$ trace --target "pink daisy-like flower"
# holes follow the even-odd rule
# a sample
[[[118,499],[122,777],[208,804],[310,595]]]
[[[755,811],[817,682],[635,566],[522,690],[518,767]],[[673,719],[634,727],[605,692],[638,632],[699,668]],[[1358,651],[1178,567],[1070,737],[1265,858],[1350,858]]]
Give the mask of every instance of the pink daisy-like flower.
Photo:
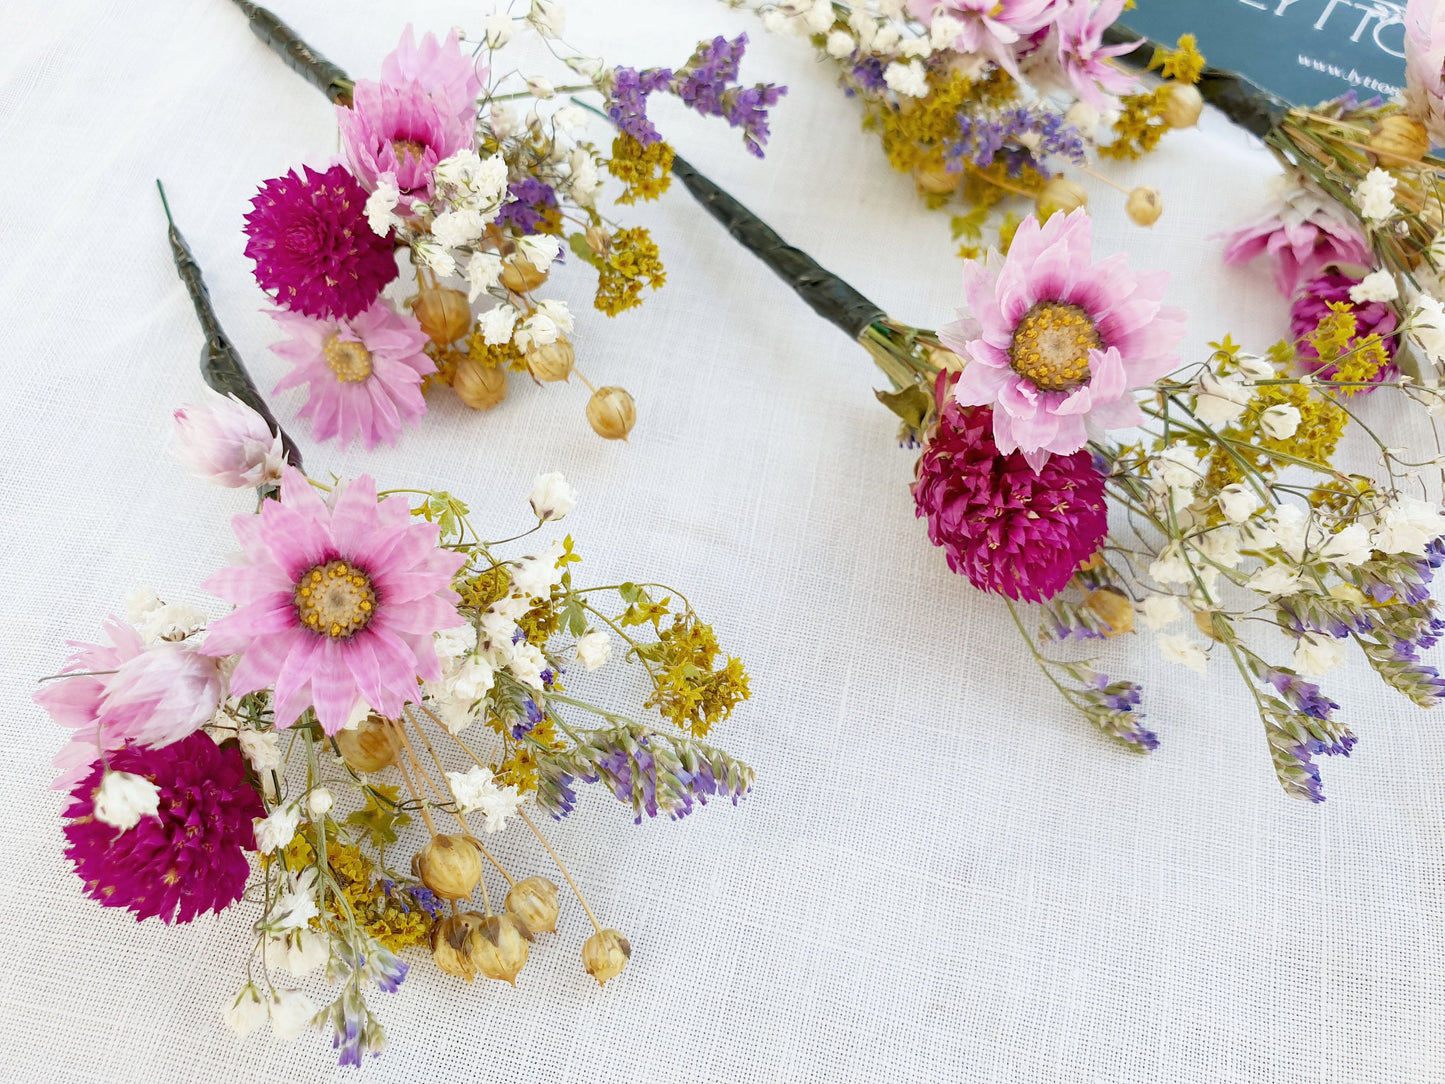
[[[1080,99],[1101,110],[1109,106],[1107,95],[1119,94],[1135,84],[1134,77],[1108,63],[1108,59],[1133,50],[1133,43],[1105,47],[1101,42],[1105,30],[1118,19],[1123,9],[1125,0],[1103,0],[1096,9],[1086,2],[1064,5],[1059,11],[1053,32],[1058,61],[1068,82]]]
[[[354,88],[352,108],[337,106],[345,154],[357,178],[368,191],[373,190],[382,174],[392,174],[407,208],[413,200],[428,200],[432,192],[432,173],[437,164],[470,144],[472,133],[451,110],[451,102],[429,97],[425,86],[415,81],[397,85],[360,80]]]
[[[1356,318],[1356,341],[1379,333],[1387,357],[1393,361],[1398,345],[1398,317],[1393,307],[1385,302],[1353,302],[1349,291],[1359,283],[1360,279],[1340,274],[1325,274],[1309,280],[1291,306],[1291,331],[1296,340],[1296,351],[1301,367],[1327,381],[1335,376],[1336,365],[1322,365],[1310,338],[1317,329],[1321,320],[1331,314],[1330,303],[1344,303],[1350,307]],[[1380,381],[1392,378],[1396,371],[1393,363],[1380,368],[1373,379]]]
[[[931,28],[935,15],[946,15],[961,24],[953,47],[958,51],[985,56],[1016,77],[1019,73],[1014,47],[1024,38],[1047,25],[1054,0],[907,0],[909,13]]]
[[[105,731],[99,722],[106,691],[106,679],[123,664],[143,654],[146,648],[140,635],[132,626],[112,616],[102,624],[106,643],[94,644],[70,641],[69,646],[77,649],[61,670],[63,677],[47,682],[32,698],[59,726],[74,731],[73,737],[54,758],[53,765],[62,772],[52,785],[53,789],[69,789],[84,777],[101,754],[103,744],[106,751],[119,748],[125,740]]]
[[[1149,385],[1175,367],[1179,359],[1171,351],[1183,339],[1185,313],[1161,303],[1168,280],[1166,273],[1134,274],[1122,254],[1092,263],[1090,220],[1083,209],[1051,216],[1042,227],[1032,215],[1020,224],[1005,260],[991,253],[987,262],[975,261],[964,266],[964,292],[972,317],[944,327],[939,336],[952,351],[970,359],[953,391],[960,405],[991,407],[994,439],[1003,455],[1020,449],[1031,466],[1038,470],[1053,454],[1068,455],[1082,449],[1092,433],[1139,424],[1144,418],[1131,392]]]
[[[204,912],[219,912],[240,898],[251,869],[243,851],[254,848],[253,819],[266,815],[259,797],[247,783],[241,753],[234,747],[223,749],[204,733],[198,733],[160,750],[129,746],[108,754],[109,769],[142,776],[159,789],[157,814],[143,817],[133,827],[120,831],[95,816],[95,798],[107,767],[98,763],[72,791],[72,802],[65,812],[66,853],[84,884],[84,892],[105,906],[129,908],[141,920],[155,915],[167,923],[189,922]]]
[[[1285,179],[1269,210],[1258,219],[1226,235],[1225,264],[1232,266],[1248,263],[1261,254],[1267,254],[1273,262],[1276,286],[1284,297],[1292,296],[1302,280],[1312,277],[1328,267],[1340,264],[1371,264],[1372,257],[1369,244],[1357,225],[1337,203],[1308,181]]]
[[[1433,142],[1437,145],[1445,144],[1445,5],[1436,0],[1409,0],[1404,14],[1406,73],[1405,108],[1407,113],[1426,127]]]
[[[412,25],[408,23],[396,49],[383,60],[381,67],[381,83],[395,87],[415,82],[436,102],[444,114],[453,116],[469,131],[476,118],[478,97],[488,70],[485,65],[478,70],[475,59],[462,53],[455,29],[440,43],[430,31],[417,44]]]
[[[311,420],[314,434],[320,441],[339,437],[343,445],[358,437],[369,451],[379,442],[394,444],[404,424],[413,422],[427,411],[421,388],[422,376],[436,371],[434,362],[421,349],[428,339],[415,318],[397,313],[384,300],[377,300],[368,309],[348,319],[316,319],[278,309],[271,314],[292,338],[272,345],[271,350],[292,363],[293,369],[275,387],[276,392],[308,384],[309,397],[299,414]]]
[[[286,467],[279,501],[265,500],[259,514],[235,516],[232,525],[243,547],[245,563],[219,571],[204,587],[239,608],[211,625],[203,650],[215,655],[242,654],[230,681],[233,696],[272,687],[276,725],[289,727],[310,707],[328,735],[340,729],[361,701],[389,717],[399,717],[405,701],[419,697],[417,680],[439,681],[442,673],[431,639],[436,630],[458,625],[457,594],[448,586],[465,556],[438,547],[439,527],[414,521],[405,497],[397,495],[378,502],[374,481],[366,475],[333,491],[330,504],[324,503],[299,471]]]
[[[375,302],[384,286],[399,275],[391,241],[373,232],[365,215],[366,193],[346,169],[337,164],[321,174],[305,166],[301,177],[293,171],[264,183],[254,200],[244,230],[250,239],[244,252],[256,263],[255,276],[260,286],[286,308],[313,316],[354,316]]]
[[[944,549],[950,569],[966,576],[975,587],[1018,600],[1038,601],[1050,598],[1067,585],[1081,562],[1096,552],[1108,529],[1104,481],[1087,451],[1053,456],[1037,471],[1018,452],[1003,454],[992,439],[993,421],[988,407],[965,408],[949,397],[918,462],[912,490],[919,517],[927,517],[930,541]]]

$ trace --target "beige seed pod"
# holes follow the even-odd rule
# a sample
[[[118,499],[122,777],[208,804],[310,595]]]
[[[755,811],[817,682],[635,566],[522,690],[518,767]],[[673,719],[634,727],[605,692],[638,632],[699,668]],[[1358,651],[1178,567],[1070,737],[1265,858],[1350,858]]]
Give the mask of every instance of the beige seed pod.
[[[583,944],[582,957],[585,969],[602,986],[610,979],[621,973],[630,958],[631,952],[630,943],[618,930],[605,929],[595,933]]]
[[[356,728],[339,730],[333,737],[344,761],[356,771],[371,773],[379,771],[391,765],[395,760],[398,750],[395,736],[389,723],[382,717],[373,713],[360,722]]]
[[[1132,603],[1122,591],[1112,587],[1104,587],[1089,592],[1084,599],[1084,605],[1108,626],[1103,634],[1107,637],[1133,632],[1134,627],[1134,608]]]
[[[593,225],[588,227],[585,233],[586,242],[593,252],[599,255],[605,255],[610,251],[612,243],[612,234],[602,226]]]
[[[1196,125],[1201,114],[1204,102],[1200,91],[1193,85],[1176,82],[1170,84],[1162,116],[1170,127],[1178,129],[1187,128]]]
[[[433,837],[415,857],[413,867],[423,884],[438,896],[448,900],[465,899],[470,897],[481,877],[481,856],[477,848],[463,836],[449,835],[438,835]]]
[[[434,961],[439,969],[448,974],[463,978],[469,983],[473,981],[478,967],[467,949],[468,935],[483,921],[483,916],[474,912],[463,912],[444,919],[433,926],[430,942]]]
[[[1196,627],[1203,635],[1212,640],[1219,641],[1220,639],[1215,630],[1215,616],[1213,611],[1207,610],[1194,610],[1192,616]]]
[[[1138,225],[1151,227],[1163,213],[1162,198],[1157,190],[1151,187],[1141,186],[1130,191],[1126,200],[1126,211],[1131,220]]]
[[[1430,138],[1426,128],[1415,119],[1400,113],[1394,113],[1384,117],[1373,127],[1367,144],[1387,166],[1419,161],[1430,149]]]
[[[507,397],[507,374],[500,366],[486,366],[467,357],[458,363],[450,384],[458,397],[466,406],[479,410],[486,410],[496,406]]]
[[[466,294],[458,290],[445,287],[422,287],[412,303],[413,312],[424,331],[435,344],[444,345],[453,342],[467,334],[472,325],[471,309]]]
[[[597,434],[607,439],[626,439],[636,422],[636,410],[634,401],[628,392],[621,387],[609,386],[595,390],[587,405],[586,414],[590,425]]]
[[[500,283],[512,293],[521,294],[536,288],[546,281],[548,276],[547,270],[540,269],[523,257],[515,256],[506,263],[500,275]]]
[[[505,902],[505,909],[520,919],[531,934],[546,932],[555,932],[559,911],[557,885],[545,877],[532,876],[514,884],[508,893]]]
[[[952,193],[958,188],[963,176],[963,171],[953,172],[941,167],[915,168],[913,174],[916,186],[921,193],[937,195],[947,195]]]
[[[528,960],[528,930],[516,915],[508,914],[487,916],[468,934],[466,947],[469,959],[475,964],[478,971],[486,977],[515,984],[515,978]]]
[[[544,382],[564,381],[571,375],[575,362],[575,350],[568,340],[560,336],[554,342],[533,348],[524,355],[530,373],[538,380]]]
[[[1067,213],[1082,207],[1087,207],[1088,201],[1087,193],[1080,184],[1062,176],[1057,176],[1047,182],[1035,198],[1036,210],[1041,221],[1056,212]]]

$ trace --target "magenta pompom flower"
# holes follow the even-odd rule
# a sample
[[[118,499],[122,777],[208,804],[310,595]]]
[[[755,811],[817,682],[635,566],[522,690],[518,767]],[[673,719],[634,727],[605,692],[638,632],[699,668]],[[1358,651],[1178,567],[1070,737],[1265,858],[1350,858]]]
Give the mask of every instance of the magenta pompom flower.
[[[432,173],[438,163],[470,145],[472,132],[452,111],[449,101],[429,97],[425,86],[415,81],[397,85],[362,80],[354,86],[352,108],[336,107],[346,158],[360,183],[369,191],[375,188],[381,175],[391,174],[407,208],[412,200],[428,200],[432,192]]]
[[[158,810],[122,832],[95,816],[95,797],[107,768],[99,763],[72,791],[72,802],[65,812],[68,856],[85,886],[84,891],[105,906],[129,908],[140,919],[158,915],[165,923],[189,922],[204,912],[219,912],[241,897],[250,869],[244,850],[254,848],[253,819],[266,815],[260,799],[247,783],[242,758],[235,747],[221,748],[205,733],[198,733],[160,750],[129,746],[107,755],[111,771],[134,773],[158,788]]]
[[[1002,454],[992,437],[993,422],[988,407],[964,408],[949,398],[917,464],[912,490],[919,517],[927,517],[930,541],[944,549],[950,569],[965,575],[973,586],[1017,600],[1040,601],[1056,595],[1100,545],[1108,528],[1103,477],[1086,451],[1051,457],[1037,472],[1020,453]]]
[[[337,164],[321,174],[305,166],[301,177],[293,171],[264,183],[253,201],[244,229],[250,239],[244,252],[255,262],[255,275],[259,285],[287,309],[317,317],[352,317],[369,307],[398,272],[391,242],[372,231],[365,214],[366,193],[345,168]]]
[[[454,116],[468,131],[476,118],[477,103],[488,69],[485,65],[478,69],[474,58],[463,54],[455,29],[440,43],[430,31],[417,44],[413,28],[409,22],[396,49],[383,60],[381,66],[381,82],[396,88],[415,81],[445,114]]]
[[[414,521],[405,497],[394,496],[378,502],[374,481],[366,475],[333,491],[330,504],[324,503],[300,472],[287,467],[279,501],[264,501],[259,514],[235,516],[232,525],[243,548],[244,563],[216,572],[204,587],[239,608],[212,624],[203,650],[214,655],[242,654],[230,680],[233,696],[274,686],[273,707],[277,727],[289,727],[310,707],[328,735],[340,729],[362,702],[390,717],[400,716],[404,702],[419,697],[417,680],[436,681],[442,677],[432,638],[435,631],[460,624],[450,578],[465,561],[463,555],[438,547],[439,527]]]
[[[1406,74],[1405,106],[1408,113],[1426,127],[1433,143],[1437,145],[1445,144],[1445,5],[1436,0],[1409,0],[1404,14]]]
[[[348,319],[316,319],[279,309],[271,314],[292,338],[273,344],[271,349],[291,363],[294,368],[276,385],[275,392],[307,384],[310,396],[299,414],[310,419],[314,434],[320,441],[339,437],[343,445],[358,437],[369,451],[379,442],[394,444],[404,424],[413,422],[427,411],[421,388],[422,376],[437,371],[434,363],[421,348],[429,340],[414,317],[398,314],[384,300],[377,300],[367,309]]]
[[[1356,224],[1338,204],[1308,181],[1282,180],[1282,188],[1264,215],[1226,235],[1224,262],[1231,266],[1246,264],[1262,254],[1270,257],[1278,290],[1284,297],[1292,297],[1301,282],[1329,267],[1342,264],[1371,264],[1371,248]]]
[[[960,405],[991,407],[994,439],[1003,455],[1019,449],[1032,467],[1040,468],[1052,454],[1071,455],[1104,430],[1140,424],[1144,418],[1131,393],[1173,370],[1179,359],[1171,352],[1184,335],[1184,312],[1162,305],[1168,274],[1134,274],[1120,254],[1092,264],[1090,221],[1083,209],[1053,216],[1042,226],[1031,215],[1020,224],[1006,258],[970,262],[964,269],[964,292],[972,316],[941,329],[940,340],[961,356],[971,359],[953,391]]]
[[[118,618],[110,617],[102,624],[106,642],[98,644],[70,641],[69,646],[77,649],[66,662],[59,677],[47,683],[33,695],[34,701],[49,714],[55,723],[74,732],[71,739],[54,758],[53,765],[62,772],[52,785],[53,789],[69,789],[85,776],[101,754],[103,744],[106,751],[119,748],[124,741],[101,727],[100,720],[106,689],[106,678],[123,664],[143,654],[145,646],[139,632]]]
[[[1330,303],[1349,305],[1356,319],[1356,339],[1362,339],[1373,333],[1380,335],[1386,355],[1393,361],[1398,345],[1397,337],[1398,317],[1393,307],[1383,301],[1354,302],[1349,291],[1361,281],[1357,278],[1341,274],[1327,273],[1307,281],[1291,307],[1291,331],[1296,340],[1296,352],[1302,368],[1327,380],[1335,377],[1336,365],[1321,366],[1318,354],[1310,340],[1321,320],[1331,314]],[[1382,367],[1373,377],[1376,381],[1389,379],[1396,373],[1393,364]]]

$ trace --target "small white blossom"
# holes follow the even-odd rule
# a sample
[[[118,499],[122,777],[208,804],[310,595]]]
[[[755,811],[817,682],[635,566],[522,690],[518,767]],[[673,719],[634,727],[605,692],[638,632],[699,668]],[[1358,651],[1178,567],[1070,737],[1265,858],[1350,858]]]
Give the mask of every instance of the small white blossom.
[[[939,12],[934,17],[929,27],[929,37],[934,50],[941,51],[952,49],[965,28],[963,23],[952,16]],[[1097,124],[1097,111],[1095,111],[1095,124]]]
[[[512,39],[514,30],[512,18],[505,13],[495,12],[483,17],[482,22],[485,43],[493,50],[504,48]]]
[[[1166,634],[1159,637],[1157,641],[1161,655],[1167,661],[1183,665],[1201,674],[1207,673],[1208,655],[1199,645],[1181,634]]]
[[[1173,583],[1185,584],[1194,582],[1190,565],[1183,557],[1180,544],[1176,542],[1169,545],[1149,567],[1149,576],[1162,586]]]
[[[612,643],[607,633],[601,630],[589,630],[577,640],[575,647],[577,658],[589,672],[594,671],[604,665],[611,657]]]
[[[561,5],[554,0],[531,0],[531,6],[525,21],[544,38],[555,38],[563,35],[565,24],[565,12]]]
[[[515,307],[504,303],[480,315],[479,325],[486,345],[501,345],[512,341],[513,332],[519,312]]]
[[[309,817],[314,821],[319,820],[327,814],[334,805],[334,796],[326,787],[314,787],[307,796],[307,809]]]
[[[159,788],[143,777],[132,773],[106,770],[101,785],[94,795],[94,816],[104,823],[123,831],[133,828],[143,817],[157,815],[159,800]]]
[[[558,559],[565,553],[562,544],[554,540],[541,555],[522,557],[511,570],[511,583],[515,590],[533,599],[545,599],[549,597],[553,586],[559,583],[565,570],[558,566]]]
[[[540,346],[548,345],[557,341],[559,334],[559,329],[551,317],[539,311],[528,316],[517,327],[514,334],[514,341],[518,349],[524,353]]]
[[[870,50],[878,29],[878,24],[876,20],[869,12],[862,10],[853,10],[848,17],[848,26],[856,36],[861,49]]]
[[[503,268],[503,262],[497,254],[490,252],[476,252],[470,257],[465,273],[469,285],[468,296],[469,302],[474,302],[477,298],[497,285]]]
[[[454,248],[466,245],[482,235],[487,227],[480,213],[472,209],[446,210],[436,217],[432,224],[432,235],[438,243],[447,248]]]
[[[1326,537],[1320,549],[1320,556],[1331,563],[1345,567],[1355,567],[1370,559],[1373,549],[1370,530],[1361,523],[1353,523]]]
[[[519,126],[519,120],[517,112],[509,103],[501,102],[492,104],[490,111],[490,127],[493,134],[498,140],[506,139],[516,134]]]
[[[786,29],[787,20],[783,13],[776,9],[769,9],[761,14],[761,23],[764,31],[770,33],[779,33]]]
[[[412,249],[425,265],[441,277],[448,277],[456,273],[455,257],[436,239],[422,238],[413,242]]]
[[[1259,420],[1260,427],[1268,437],[1277,440],[1289,440],[1297,431],[1302,419],[1301,411],[1295,405],[1273,405],[1261,413]]]
[[[1349,298],[1358,305],[1369,302],[1387,302],[1395,300],[1399,297],[1398,289],[1395,279],[1387,270],[1382,269],[1371,272],[1349,289]]]
[[[569,189],[574,199],[583,207],[592,207],[602,186],[594,158],[590,152],[578,146],[570,151],[568,159],[571,171]]]
[[[1311,677],[1318,677],[1343,664],[1345,660],[1344,650],[1338,641],[1331,637],[1313,632],[1306,632],[1299,640],[1292,657],[1292,665],[1300,674]]]
[[[280,990],[269,1007],[272,1032],[280,1039],[287,1041],[296,1039],[309,1028],[318,1011],[317,1006],[297,989]]]
[[[1269,597],[1278,597],[1294,593],[1300,586],[1299,575],[1288,566],[1283,564],[1272,564],[1257,570],[1250,578],[1246,585],[1252,590]]]
[[[307,927],[311,919],[319,915],[316,899],[317,869],[309,866],[299,874],[289,873],[288,890],[278,896],[268,916],[268,926],[280,930],[303,929]]]
[[[561,251],[561,245],[557,238],[550,235],[541,234],[524,237],[517,244],[518,254],[539,270],[546,270],[558,257]]]
[[[1232,526],[1221,526],[1212,529],[1193,539],[1195,545],[1202,554],[1215,564],[1230,568],[1236,567],[1241,559],[1241,555],[1239,547],[1240,537],[1239,531]]]
[[[1152,474],[1166,485],[1172,487],[1191,487],[1205,476],[1200,466],[1199,452],[1182,441],[1177,441],[1160,452],[1155,458],[1152,468]]]
[[[587,121],[587,115],[578,107],[570,105],[564,105],[554,111],[552,115],[552,121],[555,129],[560,132],[569,134],[583,127]]]
[[[464,813],[478,811],[484,815],[484,831],[489,834],[502,830],[506,820],[522,803],[523,797],[515,786],[498,786],[490,769],[480,766],[475,766],[465,773],[447,772],[446,777],[459,809]]]
[[[1363,218],[1369,223],[1382,223],[1396,214],[1394,194],[1397,181],[1393,174],[1375,166],[1354,189],[1352,195]]]
[[[542,672],[547,669],[549,665],[544,655],[536,645],[524,641],[517,644],[507,646],[507,669],[517,681],[541,692],[544,687],[541,677]]]
[[[1139,607],[1139,614],[1144,625],[1152,631],[1157,631],[1171,624],[1182,617],[1182,609],[1176,596],[1164,594],[1151,594],[1143,600]]]
[[[298,804],[293,801],[276,807],[266,818],[255,820],[255,837],[258,851],[263,854],[269,854],[289,844],[294,837],[300,818],[300,809]]]
[[[543,100],[549,100],[555,96],[556,92],[552,83],[544,77],[538,76],[524,76],[524,80],[530,93],[536,98]]]
[[[565,302],[553,299],[545,299],[537,302],[537,309],[538,313],[550,319],[560,332],[572,332],[574,325],[574,319]]]
[[[165,605],[151,588],[141,587],[132,590],[126,595],[125,602],[127,620],[133,624],[140,624],[154,611]]]
[[[477,642],[477,634],[474,626],[468,623],[454,628],[439,630],[434,635],[434,648],[439,658],[445,665],[471,653],[475,649]]]
[[[877,29],[870,50],[879,54],[890,54],[894,52],[901,39],[901,34],[896,26],[889,24],[884,24]]]
[[[268,940],[268,951],[273,951],[279,956],[279,966],[298,979],[303,978],[327,963],[330,957],[330,946],[326,938],[308,929],[298,929]]]
[[[929,90],[925,68],[916,58],[905,64],[898,62],[890,63],[884,72],[884,78],[889,88],[897,94],[917,98],[927,97]]]
[[[1422,555],[1431,541],[1445,534],[1445,515],[1436,504],[1405,495],[1376,513],[1372,540],[1374,548],[1386,554],[1405,554]]]
[[[1416,308],[1412,311],[1408,323],[1410,333],[1432,362],[1437,365],[1445,364],[1445,307],[1440,300],[1428,295],[1421,295],[1417,300]]]
[[[342,729],[355,731],[371,714],[372,710],[364,698],[358,698],[348,715],[347,719],[343,724]]]
[[[1101,119],[1101,115],[1098,108],[1084,101],[1076,101],[1064,114],[1065,122],[1072,126],[1086,139],[1093,139]],[[935,19],[935,27],[939,20]]]
[[[478,808],[484,817],[484,830],[488,835],[504,829],[508,817],[514,814],[523,802],[524,797],[515,786],[496,787],[493,793],[483,796]]]
[[[530,507],[541,522],[563,519],[575,506],[577,494],[567,482],[561,472],[551,472],[536,476],[529,498]]]
[[[1206,370],[1195,390],[1195,413],[1202,420],[1211,425],[1223,425],[1237,420],[1244,412],[1253,395],[1252,390],[1244,385],[1240,377],[1232,375],[1222,377]]]
[[[1236,365],[1242,377],[1251,380],[1263,380],[1272,379],[1277,376],[1276,368],[1271,360],[1252,354],[1242,353],[1236,356]]]
[[[1254,490],[1242,483],[1231,483],[1220,490],[1216,498],[1218,504],[1225,517],[1232,523],[1241,523],[1263,506],[1262,500]]]
[[[851,56],[857,47],[857,42],[851,34],[841,29],[837,29],[828,35],[825,45],[825,50],[831,58],[840,59]]]
[[[831,0],[815,0],[803,17],[809,31],[815,34],[825,33],[833,24],[835,16]]]
[[[273,731],[259,731],[241,727],[238,731],[238,741],[241,753],[258,774],[271,771],[280,768],[282,764],[282,755],[279,745],[279,736]]]
[[[365,205],[365,213],[371,228],[378,236],[385,236],[395,226],[401,223],[402,219],[394,213],[400,198],[400,191],[397,185],[395,174],[390,172],[380,175],[375,188],[369,196]]]
[[[494,687],[494,671],[489,662],[475,654],[465,657],[444,679],[444,685],[449,696],[468,705],[473,704]]]
[[[233,1003],[224,1011],[223,1016],[226,1025],[239,1036],[247,1036],[267,1020],[267,1009],[254,985],[248,982],[242,989]]]
[[[431,709],[443,727],[455,737],[474,723],[473,704],[459,699],[445,698],[432,701]]]

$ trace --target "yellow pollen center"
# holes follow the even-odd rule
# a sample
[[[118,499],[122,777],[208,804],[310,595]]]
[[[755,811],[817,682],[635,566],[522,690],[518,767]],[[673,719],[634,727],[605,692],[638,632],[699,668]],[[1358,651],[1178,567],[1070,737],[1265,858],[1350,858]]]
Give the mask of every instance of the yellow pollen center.
[[[1089,351],[1101,347],[1101,340],[1093,322],[1083,309],[1073,304],[1055,301],[1040,301],[1032,306],[1015,328],[1008,352],[1012,370],[1042,391],[1072,391],[1090,380]]]
[[[294,595],[298,616],[302,624],[319,634],[335,639],[347,638],[364,629],[374,616],[376,599],[375,591],[369,576],[342,560],[334,560],[306,571],[296,585]]]
[[[422,159],[425,149],[424,145],[414,140],[394,140],[391,145],[399,164],[403,164],[408,156],[419,163]]]
[[[338,380],[344,382],[363,382],[372,374],[371,354],[360,342],[340,339],[338,332],[333,332],[324,340],[323,349],[326,364],[336,375]]]

